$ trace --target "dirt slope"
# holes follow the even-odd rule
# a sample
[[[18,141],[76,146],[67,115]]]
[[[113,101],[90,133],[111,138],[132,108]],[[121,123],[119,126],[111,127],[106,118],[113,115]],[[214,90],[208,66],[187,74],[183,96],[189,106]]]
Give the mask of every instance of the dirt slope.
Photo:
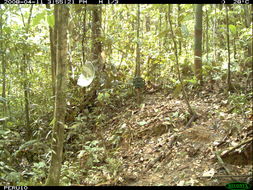
[[[243,114],[235,114],[224,96],[211,94],[202,90],[201,97],[195,97],[191,104],[199,116],[197,120],[192,123],[191,127],[186,129],[185,126],[190,117],[188,114],[186,105],[182,99],[176,99],[159,93],[153,94],[146,94],[140,109],[133,105],[133,100],[129,100],[128,105],[120,112],[110,120],[109,125],[115,126],[109,131],[107,131],[108,140],[119,133],[122,137],[117,145],[120,150],[119,159],[123,160],[123,173],[116,184],[121,185],[133,185],[137,186],[142,185],[224,185],[229,182],[236,181],[246,181],[248,176],[252,174],[252,121],[251,112],[247,111]],[[225,152],[232,148],[235,148],[228,154]]]

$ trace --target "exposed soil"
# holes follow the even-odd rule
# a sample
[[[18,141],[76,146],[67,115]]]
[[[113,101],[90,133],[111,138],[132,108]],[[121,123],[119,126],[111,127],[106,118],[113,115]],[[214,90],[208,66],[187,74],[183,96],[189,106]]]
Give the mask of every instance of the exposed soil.
[[[123,173],[117,181],[106,185],[128,185],[132,186],[167,185],[171,186],[178,185],[224,185],[227,183],[235,181],[246,181],[252,173],[252,113],[250,106],[241,114],[233,113],[233,109],[229,105],[226,97],[223,95],[212,94],[207,91],[201,91],[199,97],[192,98],[191,104],[199,117],[193,122],[189,128],[184,128],[190,118],[185,102],[180,98],[172,98],[171,95],[166,96],[161,93],[146,94],[139,108],[133,104],[134,100],[130,99],[125,107],[114,116],[107,124],[113,126],[110,130],[106,132],[107,140],[114,135],[120,133],[122,137],[118,146],[120,149],[119,159],[123,160]],[[229,154],[225,153],[232,148],[235,148]]]

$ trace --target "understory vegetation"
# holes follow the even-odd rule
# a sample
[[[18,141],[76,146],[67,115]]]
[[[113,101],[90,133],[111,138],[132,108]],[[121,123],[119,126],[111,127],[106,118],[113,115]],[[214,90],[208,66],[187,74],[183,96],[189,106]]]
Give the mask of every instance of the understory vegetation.
[[[253,6],[245,4],[202,4],[158,4],[124,5],[11,5],[0,5],[0,60],[1,64],[0,89],[0,184],[18,186],[49,185],[94,185],[98,186],[111,185],[181,185],[223,185],[235,181],[252,183],[252,143],[253,139],[252,84],[252,16]]]

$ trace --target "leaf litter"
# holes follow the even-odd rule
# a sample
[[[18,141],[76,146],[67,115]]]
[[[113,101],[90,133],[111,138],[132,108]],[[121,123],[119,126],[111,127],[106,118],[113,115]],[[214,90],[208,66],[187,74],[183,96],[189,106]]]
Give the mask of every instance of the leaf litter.
[[[252,138],[253,134],[251,125],[252,121],[252,111],[242,115],[231,112],[225,96],[212,94],[210,97],[210,92],[203,91],[201,95],[206,95],[205,100],[195,97],[191,102],[199,116],[197,120],[193,122],[191,127],[186,129],[185,126],[190,118],[183,100],[179,98],[175,99],[170,96],[165,96],[161,93],[145,94],[145,97],[140,107],[134,106],[130,102],[108,122],[105,124],[113,127],[104,133],[108,140],[113,132],[123,128],[124,130],[121,134],[123,138],[117,145],[119,151],[118,155],[123,163],[123,171],[120,175],[120,179],[106,185],[116,185],[145,186],[153,185],[157,186],[164,185],[175,186],[214,185],[224,185],[235,180],[238,181],[246,181],[249,176],[252,175]]]

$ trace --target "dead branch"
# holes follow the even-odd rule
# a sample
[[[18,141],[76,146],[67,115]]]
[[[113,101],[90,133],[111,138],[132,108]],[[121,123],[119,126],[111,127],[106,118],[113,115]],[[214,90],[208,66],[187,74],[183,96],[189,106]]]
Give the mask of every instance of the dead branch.
[[[189,128],[191,125],[191,123],[197,119],[197,116],[194,112],[191,118],[186,125],[185,128]]]
[[[228,178],[226,177],[230,178],[232,177],[235,178],[245,178],[243,177],[247,178],[245,177],[250,177],[253,175],[215,175],[211,177],[214,178]],[[209,178],[212,176],[198,176],[198,178]]]
[[[224,157],[225,156],[234,150],[240,147],[245,144],[250,143],[248,142],[253,141],[253,138],[251,138],[247,140],[234,147],[227,151],[222,154],[221,153],[221,157]]]

